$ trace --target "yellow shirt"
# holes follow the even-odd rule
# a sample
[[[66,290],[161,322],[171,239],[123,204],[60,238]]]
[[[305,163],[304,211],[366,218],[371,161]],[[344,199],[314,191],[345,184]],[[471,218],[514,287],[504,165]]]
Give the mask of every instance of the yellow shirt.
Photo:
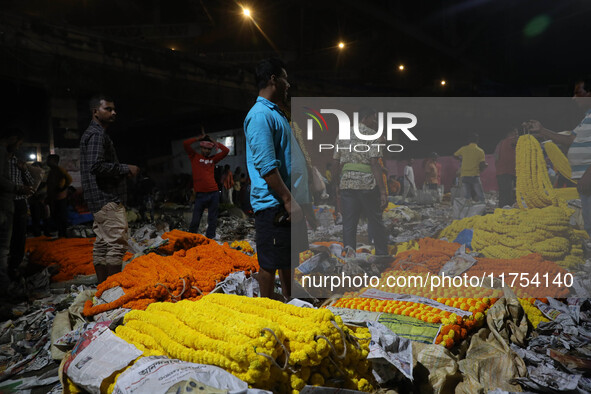
[[[485,154],[483,150],[475,143],[471,143],[467,145],[462,147],[454,153],[454,156],[459,157],[462,159],[460,171],[460,176],[480,176],[480,163],[485,161]]]

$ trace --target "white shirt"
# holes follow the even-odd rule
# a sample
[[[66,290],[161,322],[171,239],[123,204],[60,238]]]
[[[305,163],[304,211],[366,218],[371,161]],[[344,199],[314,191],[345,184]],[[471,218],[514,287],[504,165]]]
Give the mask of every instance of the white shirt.
[[[414,172],[412,166],[408,165],[404,167],[404,184],[407,185],[411,185],[416,188],[415,184],[414,177]]]

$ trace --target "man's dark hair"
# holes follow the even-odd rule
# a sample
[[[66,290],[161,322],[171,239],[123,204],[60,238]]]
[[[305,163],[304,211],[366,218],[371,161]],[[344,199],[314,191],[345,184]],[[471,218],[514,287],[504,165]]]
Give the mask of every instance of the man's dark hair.
[[[11,153],[15,153],[19,142],[24,140],[24,134],[20,128],[12,127],[6,129],[5,135],[2,140],[6,142],[6,148],[7,152]]]
[[[588,92],[591,92],[591,77],[589,76],[585,76],[587,77],[581,77],[575,80],[575,86],[582,83],[583,85],[583,89]]]
[[[50,161],[54,161],[59,164],[60,156],[56,154],[51,154],[49,155],[48,155],[47,159],[48,163]]]
[[[472,143],[478,143],[479,141],[479,134],[477,133],[472,133],[469,138],[469,142]]]
[[[282,69],[285,69],[285,63],[281,60],[277,58],[266,58],[268,59],[261,60],[256,67],[255,72],[256,83],[259,90],[263,89],[267,86],[270,79],[273,74],[277,77],[280,77],[282,73]]]
[[[100,103],[103,99],[106,102],[113,102],[114,100],[109,96],[102,94],[97,94],[93,96],[92,96],[89,101],[89,108],[91,112],[96,108],[100,107]]]

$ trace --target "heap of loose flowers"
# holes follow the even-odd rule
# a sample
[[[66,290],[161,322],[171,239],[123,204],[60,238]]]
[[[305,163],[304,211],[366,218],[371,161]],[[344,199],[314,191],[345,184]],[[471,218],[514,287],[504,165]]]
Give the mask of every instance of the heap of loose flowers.
[[[353,331],[346,327],[341,320],[326,309],[301,308],[264,298],[251,298],[240,296],[220,294],[210,294],[197,301],[182,300],[176,303],[153,303],[144,311],[132,311],[125,316],[123,325],[116,328],[116,334],[144,352],[144,356],[163,355],[191,362],[215,365],[222,368],[255,387],[281,393],[298,393],[306,384],[319,385],[330,385],[328,378],[337,378],[344,383],[346,388],[367,391],[373,391],[370,366],[367,359],[370,335],[366,328]]]
[[[215,288],[216,284],[226,278],[232,272],[242,271],[249,273],[258,271],[258,262],[256,258],[248,256],[241,252],[231,248],[226,244],[222,246],[201,235],[200,246],[176,252],[171,256],[160,256],[154,253],[138,257],[126,266],[122,272],[111,276],[98,286],[95,299],[101,296],[105,290],[118,286],[122,288],[125,294],[113,302],[96,305],[91,301],[87,301],[84,307],[84,315],[89,316],[120,307],[135,309],[145,309],[149,304],[159,301],[177,301],[183,299],[197,299]]]
[[[27,238],[25,250],[29,255],[29,262],[43,266],[59,266],[58,273],[50,278],[54,282],[60,282],[73,279],[79,275],[91,275],[95,273],[92,254],[93,246],[95,238],[53,238],[42,236],[41,237]],[[134,255],[127,253],[124,257],[125,262]]]
[[[510,209],[496,209],[493,214],[481,216],[475,216],[455,221],[440,233],[440,238],[455,239],[461,230],[468,228],[473,228],[472,248],[486,257],[505,259],[519,258],[532,253],[536,253],[567,268],[583,262],[582,239],[587,236],[583,231],[574,229],[569,224],[569,220],[572,213],[572,209],[556,206],[549,206],[544,208],[535,208],[524,210]]]

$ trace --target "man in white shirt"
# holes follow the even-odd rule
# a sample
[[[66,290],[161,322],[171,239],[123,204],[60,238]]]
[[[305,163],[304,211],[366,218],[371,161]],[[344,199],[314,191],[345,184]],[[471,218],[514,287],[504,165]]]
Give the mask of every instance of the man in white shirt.
[[[414,171],[412,166],[414,162],[414,158],[410,158],[408,162],[404,169],[404,192],[403,196],[406,201],[407,196],[412,195],[412,197],[416,197],[416,188],[414,176]]]

